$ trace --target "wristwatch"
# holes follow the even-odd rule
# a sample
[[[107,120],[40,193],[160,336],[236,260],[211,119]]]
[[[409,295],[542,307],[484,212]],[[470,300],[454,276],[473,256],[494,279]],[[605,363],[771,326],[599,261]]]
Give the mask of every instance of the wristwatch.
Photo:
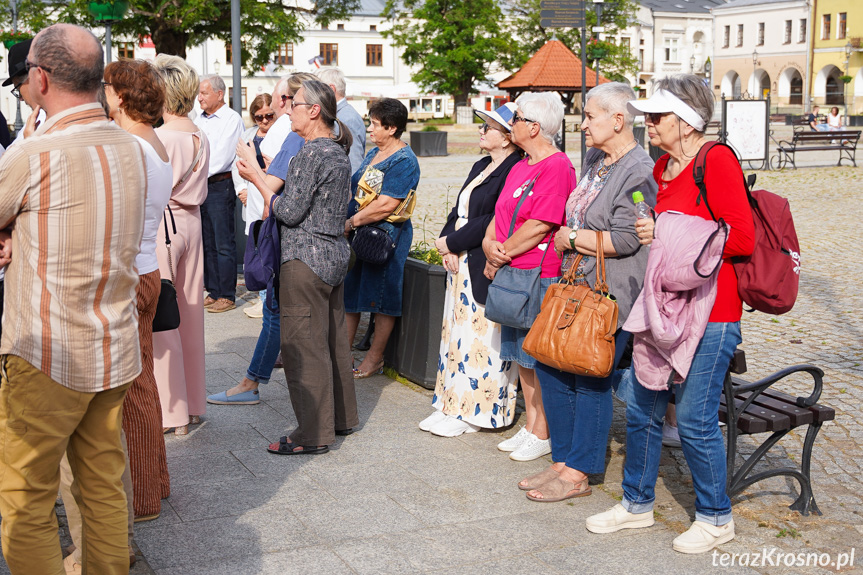
[[[572,229],[569,234],[569,241],[572,248],[575,251],[576,247],[574,242],[577,237],[577,231],[576,229]]]

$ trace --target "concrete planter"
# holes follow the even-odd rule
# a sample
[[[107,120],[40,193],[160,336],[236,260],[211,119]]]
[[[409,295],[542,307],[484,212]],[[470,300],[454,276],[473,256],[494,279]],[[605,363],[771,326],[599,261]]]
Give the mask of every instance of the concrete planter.
[[[409,257],[405,264],[402,315],[397,321],[388,343],[384,356],[386,364],[392,367],[402,376],[428,389],[434,389],[436,383],[446,283],[446,271],[442,266],[429,264]]]
[[[447,148],[447,132],[443,131],[431,131],[427,132],[419,131],[410,131],[410,146],[417,157],[430,156],[444,156],[448,155]]]

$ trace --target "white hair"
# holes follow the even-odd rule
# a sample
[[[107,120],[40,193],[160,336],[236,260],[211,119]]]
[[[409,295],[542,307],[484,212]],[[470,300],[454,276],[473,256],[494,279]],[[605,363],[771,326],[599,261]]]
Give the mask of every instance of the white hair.
[[[596,99],[596,103],[600,109],[609,114],[623,114],[624,120],[624,127],[628,128],[632,128],[634,121],[634,116],[629,110],[627,105],[629,101],[637,99],[635,93],[628,84],[619,82],[609,82],[597,86],[588,91],[586,98],[588,102],[592,99]]]
[[[551,143],[561,128],[564,117],[564,105],[557,94],[550,92],[526,92],[517,98],[516,103],[523,117],[539,124],[541,129],[541,135]]]
[[[344,97],[346,93],[346,83],[344,74],[338,67],[325,67],[317,70],[315,74],[323,83],[334,86],[337,99]]]
[[[224,81],[219,75],[213,74],[201,77],[200,82],[202,83],[206,82],[210,84],[211,87],[214,91],[226,93],[227,89]]]

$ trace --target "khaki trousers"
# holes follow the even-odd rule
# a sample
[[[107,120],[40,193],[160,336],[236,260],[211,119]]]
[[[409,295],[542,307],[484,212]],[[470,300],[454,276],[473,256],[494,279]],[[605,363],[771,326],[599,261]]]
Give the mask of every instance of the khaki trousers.
[[[343,284],[334,287],[324,282],[301,260],[293,260],[282,264],[280,271],[281,348],[291,402],[299,426],[290,436],[290,442],[304,446],[328,445],[334,442],[336,429],[341,430],[356,427],[359,423],[349,344],[345,322]]]
[[[60,462],[66,452],[73,474],[80,485],[83,522],[83,561],[85,573],[104,575],[128,574],[128,507],[121,481],[125,460],[120,439],[122,404],[129,384],[106,391],[91,393],[78,392],[62,386],[20,357],[7,355],[0,357],[0,514],[3,518],[0,528],[4,556],[12,575],[64,575],[56,515],[54,509],[60,478]]]
[[[66,455],[64,453],[60,469],[60,492],[64,506],[71,539],[75,547],[72,554],[76,563],[83,564],[82,553],[83,546],[82,542],[83,524],[82,517],[78,503],[81,498],[80,486],[74,477]],[[126,466],[122,475],[123,488],[127,498],[128,520],[128,545],[132,545],[134,534],[133,485],[128,457],[128,449],[125,435],[121,428],[121,441],[126,461]]]

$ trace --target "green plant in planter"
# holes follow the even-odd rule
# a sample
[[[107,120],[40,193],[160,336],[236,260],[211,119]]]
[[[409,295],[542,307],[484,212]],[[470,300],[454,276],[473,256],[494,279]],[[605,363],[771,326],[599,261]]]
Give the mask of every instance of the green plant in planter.
[[[425,125],[422,129],[421,131],[426,132],[436,132],[440,131],[439,128],[435,125]]]
[[[5,46],[8,49],[16,44],[34,37],[33,33],[26,31],[20,31],[14,32],[10,30],[0,30],[0,40]]]
[[[849,75],[843,75],[838,78],[838,79],[845,84],[848,84],[853,81],[853,77]]]
[[[412,247],[408,255],[412,258],[425,262],[432,265],[441,265],[444,263],[441,255],[435,247],[429,245],[424,242],[420,242]]]

